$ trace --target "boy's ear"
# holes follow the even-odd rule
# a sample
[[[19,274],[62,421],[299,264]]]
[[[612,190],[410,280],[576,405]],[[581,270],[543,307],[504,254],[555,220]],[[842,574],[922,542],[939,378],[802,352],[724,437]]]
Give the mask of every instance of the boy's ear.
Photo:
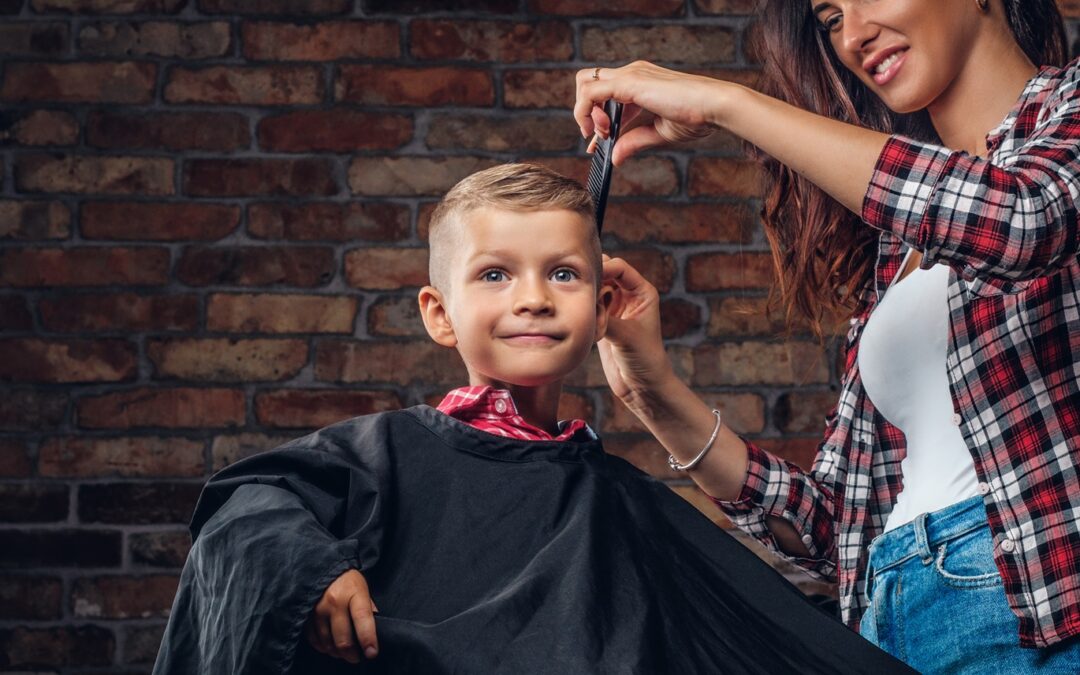
[[[419,308],[422,320],[429,335],[436,343],[446,347],[456,347],[457,341],[443,295],[439,290],[431,286],[425,286],[419,291],[418,298]]]
[[[609,311],[613,303],[615,290],[613,285],[607,284],[602,285],[598,294],[596,307],[597,313],[595,341],[601,340],[606,334],[610,315]]]

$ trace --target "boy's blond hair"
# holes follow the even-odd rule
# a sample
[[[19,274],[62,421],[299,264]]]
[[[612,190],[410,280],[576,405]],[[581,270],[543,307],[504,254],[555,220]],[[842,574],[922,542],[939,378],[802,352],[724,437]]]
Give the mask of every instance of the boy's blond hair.
[[[593,199],[580,183],[539,165],[519,163],[496,166],[473,174],[460,181],[446,194],[433,213],[429,227],[429,276],[431,285],[446,293],[449,289],[449,270],[453,253],[458,247],[459,236],[468,213],[485,207],[520,212],[551,210],[567,210],[580,215],[584,223],[595,233],[595,217]],[[593,237],[595,244],[588,258],[594,265],[598,285],[601,266],[601,250],[598,235]]]

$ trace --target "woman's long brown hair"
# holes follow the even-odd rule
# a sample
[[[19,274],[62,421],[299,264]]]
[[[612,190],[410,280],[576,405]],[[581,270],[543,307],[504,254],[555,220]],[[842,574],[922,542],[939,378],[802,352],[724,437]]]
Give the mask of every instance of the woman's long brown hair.
[[[767,155],[759,154],[765,169],[763,221],[778,279],[771,305],[778,299],[790,326],[802,317],[819,337],[823,335],[823,319],[854,310],[861,292],[873,278],[878,233],[818,187]],[[841,64],[805,0],[763,0],[761,15],[761,30],[757,51],[764,63],[761,88],[764,93],[807,110],[835,119],[891,134],[895,133],[930,142],[940,142],[925,112],[903,115],[892,112],[852,73]],[[1067,40],[1063,20],[1054,0],[1003,0],[1007,20],[1019,45],[1035,65],[1064,65],[1067,57]]]

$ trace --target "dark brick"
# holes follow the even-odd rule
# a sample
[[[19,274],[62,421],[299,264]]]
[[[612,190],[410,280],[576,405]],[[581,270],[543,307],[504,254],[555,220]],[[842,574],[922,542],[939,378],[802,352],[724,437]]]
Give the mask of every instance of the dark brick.
[[[176,388],[144,388],[87,396],[78,401],[76,414],[79,427],[94,429],[124,429],[161,427],[180,428],[235,427],[244,423],[246,403],[243,391],[237,389],[180,387]]]
[[[191,544],[191,536],[187,530],[176,530],[178,531],[160,532],[134,533],[129,535],[129,547],[132,564],[174,568],[182,567],[187,557]]]
[[[123,662],[127,664],[138,664],[153,665],[157,656],[164,631],[165,624],[153,625],[127,628],[123,651]]]
[[[116,619],[134,618],[167,617],[178,586],[178,577],[170,575],[149,575],[145,576],[103,576],[77,579],[71,593],[72,612],[76,617]]]
[[[0,240],[6,239],[25,240],[64,239],[70,236],[71,213],[68,207],[60,202],[37,202],[2,200],[0,204]]]
[[[27,331],[33,329],[33,320],[26,299],[20,296],[10,295],[2,295],[0,299],[0,331]]]
[[[155,56],[185,59],[196,59],[227,56],[231,50],[230,25],[226,22],[210,22],[190,23],[155,21],[142,22],[113,22],[84,25],[77,36],[80,51],[85,54],[105,56]]]
[[[68,514],[69,488],[65,485],[44,484],[40,485],[24,484],[6,484],[0,484],[0,521],[10,523],[56,522],[66,520]]]
[[[326,285],[333,279],[336,268],[334,249],[326,247],[199,247],[186,247],[177,264],[175,277],[183,283],[194,286],[221,285],[260,286],[279,284],[302,287],[314,287]]]
[[[326,21],[315,24],[302,24],[279,22],[245,22],[242,27],[243,52],[246,58],[257,61],[270,60],[329,62],[344,59],[392,59],[400,56],[400,30],[397,22],[379,21]]]
[[[26,146],[73,145],[78,141],[79,123],[73,115],[67,112],[48,110],[14,111],[0,112],[0,145],[16,144]]]
[[[458,11],[479,12],[498,14],[511,14],[518,11],[518,0],[360,0],[364,10],[368,12],[391,12],[395,14],[409,14]]]
[[[81,231],[84,237],[91,239],[157,241],[210,241],[220,239],[232,233],[240,223],[241,212],[239,206],[182,202],[157,203],[137,202],[92,202],[81,205]]]
[[[196,483],[116,483],[111,484],[84,484],[79,487],[79,520],[85,523],[146,524],[187,524],[203,485]]]
[[[15,390],[7,389],[0,398],[0,429],[8,431],[48,431],[58,426],[63,422],[68,402],[67,394],[63,392],[28,389]]]
[[[39,303],[42,324],[47,330],[76,333],[80,332],[161,331],[192,331],[197,328],[199,317],[199,306],[198,297],[194,295],[161,295],[147,296],[130,293],[113,294],[80,294],[41,299]]]
[[[170,14],[178,12],[187,4],[188,0],[32,0],[31,5],[36,12],[64,12],[82,14]]]
[[[174,195],[174,161],[170,158],[144,157],[109,157],[35,154],[16,157],[15,166],[15,180],[17,188],[23,192],[68,193],[98,195],[125,195],[134,194],[157,195]]]
[[[44,57],[61,55],[66,51],[69,38],[68,26],[62,23],[28,22],[0,22],[0,56],[40,56]]]
[[[191,112],[147,113],[126,113],[93,112],[87,118],[86,135],[88,145],[108,149],[208,150],[218,153],[247,148],[250,144],[249,122],[244,116],[234,113]]]
[[[263,149],[285,152],[322,152],[349,153],[362,150],[388,150],[395,149],[409,142],[413,134],[413,122],[411,117],[400,115],[375,114],[349,110],[306,110],[265,118],[259,123],[257,132],[259,144]]]
[[[50,101],[76,103],[105,103],[138,104],[150,103],[153,99],[157,70],[157,65],[149,63],[115,62],[109,63],[75,63],[10,63],[6,65],[0,98],[7,101]]]
[[[280,428],[320,428],[355,416],[400,409],[403,403],[395,393],[383,391],[315,390],[298,390],[288,389],[260,393],[255,397],[256,416],[263,425]]]
[[[0,0],[0,15],[9,15],[18,14],[21,10],[24,0]]]
[[[341,242],[364,241],[395,241],[409,236],[409,207],[397,204],[350,201],[346,203],[307,203],[299,205],[272,203],[251,204],[248,213],[248,231],[251,236],[264,239],[281,239],[297,241],[332,241]]]
[[[27,441],[14,439],[0,439],[0,477],[25,478],[30,476],[33,468]]]
[[[121,562],[121,533],[117,531],[70,529],[25,531],[17,530],[0,530],[0,568],[74,567],[85,568],[118,566]]]
[[[504,62],[564,61],[573,57],[573,31],[568,23],[549,21],[522,23],[506,21],[432,20],[421,19],[411,22],[411,49],[414,56],[423,59],[488,61]]]
[[[60,619],[62,614],[62,580],[55,577],[12,575],[2,575],[0,579],[0,620],[41,620]]]
[[[86,340],[82,339],[58,340],[48,340],[36,338],[11,338],[0,340],[0,352],[8,356],[0,361],[0,381],[17,382],[78,383],[103,382],[116,382],[133,379],[137,374],[138,349],[136,344],[125,339]]]
[[[163,96],[168,103],[201,103],[239,105],[295,105],[320,103],[323,96],[323,77],[321,71],[313,66],[281,66],[212,66],[200,68],[185,68],[175,67],[169,70]]]
[[[92,286],[120,284],[131,285],[155,285],[165,283],[169,264],[169,251],[163,248],[125,248],[82,247],[69,249],[13,249],[0,253],[0,284],[21,287]]]
[[[352,6],[352,0],[198,0],[197,5],[200,11],[211,14],[270,15],[317,15],[340,14],[348,11]]]
[[[686,300],[678,299],[662,300],[660,309],[662,333],[665,339],[671,339],[685,336],[700,329],[703,325],[702,311],[699,306]]]
[[[338,192],[333,165],[324,159],[306,159],[194,160],[186,162],[184,173],[184,189],[187,194],[201,197],[258,195],[293,196],[332,195]]]
[[[66,626],[53,628],[19,628],[0,630],[0,652],[5,668],[23,669],[53,668],[63,666],[106,666],[111,664],[115,647],[115,637],[110,630],[97,626]]]
[[[339,101],[369,105],[417,106],[428,107],[453,105],[458,106],[491,106],[495,100],[495,89],[491,73],[485,69],[453,67],[398,67],[383,65],[341,64],[335,84],[335,98]]]

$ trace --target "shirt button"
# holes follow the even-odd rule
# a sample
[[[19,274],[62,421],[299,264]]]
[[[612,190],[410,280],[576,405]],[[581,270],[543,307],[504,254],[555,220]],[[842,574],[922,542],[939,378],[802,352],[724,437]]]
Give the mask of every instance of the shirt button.
[[[505,413],[507,409],[507,405],[505,401],[501,399],[496,400],[494,405],[495,409],[498,413]]]
[[[978,485],[978,490],[979,494],[984,496],[990,493],[990,486],[984,482],[980,482]]]
[[[1010,553],[1014,551],[1016,546],[1015,542],[1011,539],[1006,538],[1001,541],[1000,547],[1003,552]]]
[[[975,279],[976,273],[973,267],[969,266],[965,266],[962,271],[961,275],[964,280],[969,282]]]
[[[955,413],[952,417],[952,422],[953,424],[958,426],[962,423],[963,419],[959,413]]]
[[[808,534],[804,534],[801,538],[802,543],[809,548],[812,544],[813,540],[812,536]]]

